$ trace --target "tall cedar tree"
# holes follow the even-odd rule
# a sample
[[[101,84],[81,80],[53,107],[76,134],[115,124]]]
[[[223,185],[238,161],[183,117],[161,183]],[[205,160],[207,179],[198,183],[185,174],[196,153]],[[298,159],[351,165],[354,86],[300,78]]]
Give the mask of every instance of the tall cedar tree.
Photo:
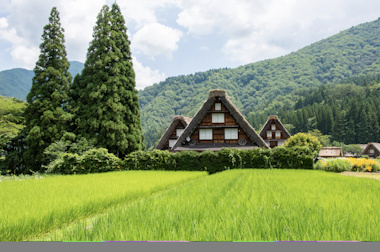
[[[77,76],[74,82],[72,97],[77,107],[73,109],[76,115],[75,121],[76,127],[75,133],[83,136],[89,140],[94,141],[97,146],[107,148],[109,152],[113,153],[120,157],[137,150],[141,150],[145,149],[141,127],[140,114],[137,92],[135,88],[135,74],[133,69],[131,51],[124,19],[121,13],[118,5],[114,3],[110,12],[108,5],[103,6],[97,18],[96,26],[94,27],[93,38],[88,49],[87,57],[83,71],[81,76]]]
[[[61,26],[59,15],[56,7],[53,7],[49,19],[49,23],[44,28],[42,36],[43,43],[40,46],[40,54],[34,70],[35,75],[32,80],[32,86],[30,92],[27,97],[27,106],[24,114],[27,136],[26,140],[28,148],[24,153],[24,158],[27,170],[42,171],[41,165],[46,162],[43,152],[45,148],[55,141],[59,140],[66,130],[65,122],[70,116],[67,112],[67,108],[69,84],[72,79],[71,74],[68,72],[70,65],[65,55],[67,55],[64,44],[64,30]]]

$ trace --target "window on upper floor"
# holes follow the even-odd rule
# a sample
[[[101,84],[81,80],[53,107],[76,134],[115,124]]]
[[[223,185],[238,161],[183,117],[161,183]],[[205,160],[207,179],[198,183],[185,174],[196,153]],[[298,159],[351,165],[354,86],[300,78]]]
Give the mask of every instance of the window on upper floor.
[[[212,123],[224,123],[225,119],[224,121],[224,113],[213,113],[212,116]]]
[[[271,126],[271,130],[276,130],[276,124],[272,124]]]
[[[221,103],[215,103],[215,110],[221,110]]]

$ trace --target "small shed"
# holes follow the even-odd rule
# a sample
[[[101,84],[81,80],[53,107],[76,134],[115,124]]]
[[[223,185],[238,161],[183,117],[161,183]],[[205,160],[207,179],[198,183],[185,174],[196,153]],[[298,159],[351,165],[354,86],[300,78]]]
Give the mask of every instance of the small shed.
[[[361,154],[362,155],[368,155],[370,157],[377,158],[380,154],[380,143],[369,143],[366,147]]]
[[[330,158],[339,157],[343,157],[343,152],[342,147],[322,147],[322,148],[319,153],[319,157]]]

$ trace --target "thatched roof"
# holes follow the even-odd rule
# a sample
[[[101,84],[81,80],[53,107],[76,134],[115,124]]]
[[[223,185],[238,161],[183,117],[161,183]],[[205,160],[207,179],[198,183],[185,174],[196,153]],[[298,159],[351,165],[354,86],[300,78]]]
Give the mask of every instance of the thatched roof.
[[[370,147],[374,147],[378,151],[380,152],[380,143],[368,143],[367,145],[361,154],[361,155],[365,155],[365,154]]]
[[[167,129],[160,140],[155,148],[156,149],[162,149],[172,133],[176,126],[178,121],[181,121],[186,128],[191,121],[191,118],[183,116],[178,115],[173,117],[173,121],[172,122]]]
[[[322,157],[343,157],[343,152],[342,147],[322,147],[322,148],[319,153],[319,156]]]
[[[216,89],[214,90],[210,90],[208,99],[207,99],[195,115],[189,125],[185,129],[181,136],[177,140],[172,149],[174,150],[179,147],[181,147],[183,142],[185,142],[186,138],[191,135],[200,123],[212,106],[216,100],[220,101],[227,109],[252,142],[255,142],[259,147],[270,148],[265,142],[258,134],[245,118],[234,104],[230,100],[225,90]]]
[[[266,122],[262,128],[259,134],[262,138],[264,136],[265,132],[265,130],[270,122],[270,121],[274,120],[278,123],[280,128],[284,133],[287,138],[290,138],[291,136],[291,134],[289,133],[285,127],[278,118],[278,116],[274,115],[270,115],[272,116],[269,116]]]

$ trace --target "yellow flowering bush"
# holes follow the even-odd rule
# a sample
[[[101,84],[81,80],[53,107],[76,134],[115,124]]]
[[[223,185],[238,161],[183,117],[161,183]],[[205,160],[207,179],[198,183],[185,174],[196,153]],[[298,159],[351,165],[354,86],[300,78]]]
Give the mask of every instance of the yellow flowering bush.
[[[351,164],[352,166],[351,170],[353,171],[360,172],[371,172],[378,171],[379,169],[379,163],[375,160],[367,159],[363,158],[359,159],[355,158],[347,158]]]
[[[315,169],[336,172],[350,171],[363,172],[373,172],[378,171],[380,166],[378,162],[376,160],[372,160],[363,158],[359,159],[355,158],[343,158],[341,159],[324,159],[317,162],[314,168]]]

